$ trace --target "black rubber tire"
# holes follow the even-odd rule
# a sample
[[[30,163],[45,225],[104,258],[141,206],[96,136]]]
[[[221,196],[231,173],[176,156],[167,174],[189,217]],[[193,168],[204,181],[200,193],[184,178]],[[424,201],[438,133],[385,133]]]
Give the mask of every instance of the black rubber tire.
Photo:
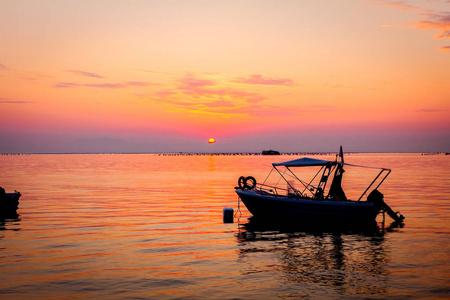
[[[238,185],[241,190],[244,190],[246,186],[246,177],[244,176],[240,176],[242,177],[239,177],[238,181]]]
[[[250,176],[249,176],[245,178],[245,187],[249,190],[251,190],[255,188],[256,186],[256,179],[254,177]]]

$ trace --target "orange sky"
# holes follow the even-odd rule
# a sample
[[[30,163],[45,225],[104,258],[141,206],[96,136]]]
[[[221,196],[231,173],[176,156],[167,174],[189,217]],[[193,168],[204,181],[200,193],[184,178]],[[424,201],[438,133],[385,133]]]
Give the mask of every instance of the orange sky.
[[[448,0],[416,1],[349,0],[345,1],[196,1],[44,0],[40,1],[4,0],[0,4],[0,152],[96,152],[261,151],[264,147],[285,151],[335,151],[341,143],[349,151],[450,151],[450,6]],[[208,145],[209,137],[216,137],[217,143]]]

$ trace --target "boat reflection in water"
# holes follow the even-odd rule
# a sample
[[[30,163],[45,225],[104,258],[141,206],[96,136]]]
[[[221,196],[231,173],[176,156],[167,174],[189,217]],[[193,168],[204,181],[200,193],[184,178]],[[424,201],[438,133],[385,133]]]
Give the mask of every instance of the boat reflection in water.
[[[21,220],[16,212],[9,212],[0,216],[0,241],[5,238],[5,236],[4,231],[9,230],[16,231],[20,231],[20,227],[17,226],[19,225]]]
[[[385,244],[385,234],[394,228],[382,228],[374,222],[358,229],[341,227],[332,224],[293,224],[276,220],[260,220],[253,217],[246,223],[241,224],[237,239],[239,249],[239,262],[244,264],[244,275],[252,276],[256,275],[278,280],[279,289],[285,289],[285,297],[316,297],[325,296],[330,297],[331,289],[338,295],[382,295],[387,294],[389,252]]]

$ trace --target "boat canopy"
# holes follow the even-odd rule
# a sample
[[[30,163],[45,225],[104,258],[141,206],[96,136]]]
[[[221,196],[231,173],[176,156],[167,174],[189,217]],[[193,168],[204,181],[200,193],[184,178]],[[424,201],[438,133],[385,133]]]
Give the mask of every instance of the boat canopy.
[[[304,158],[278,163],[272,163],[273,166],[297,167],[312,166],[322,166],[335,162],[333,161],[329,161],[316,159],[304,157]]]
[[[349,166],[374,169],[379,169],[383,170],[390,171],[390,169],[384,168],[367,166],[357,165],[339,162],[337,161],[332,161],[322,160],[311,158],[305,157],[298,159],[284,162],[276,163],[272,163],[272,164],[275,168],[276,166],[295,167],[317,166],[324,166],[328,164],[336,165],[334,164]]]

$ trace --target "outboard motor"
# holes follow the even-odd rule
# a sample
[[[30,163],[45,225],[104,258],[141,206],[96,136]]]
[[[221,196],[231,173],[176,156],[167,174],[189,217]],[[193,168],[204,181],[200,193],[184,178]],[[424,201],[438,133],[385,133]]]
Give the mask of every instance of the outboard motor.
[[[369,202],[373,203],[377,205],[381,205],[381,202],[383,202],[384,196],[383,194],[376,189],[375,189],[368,195],[367,200]]]
[[[367,200],[369,202],[374,203],[374,204],[378,211],[382,209],[387,212],[388,215],[397,222],[401,223],[406,218],[398,212],[394,212],[384,201],[384,196],[382,193],[375,189],[368,195]]]

